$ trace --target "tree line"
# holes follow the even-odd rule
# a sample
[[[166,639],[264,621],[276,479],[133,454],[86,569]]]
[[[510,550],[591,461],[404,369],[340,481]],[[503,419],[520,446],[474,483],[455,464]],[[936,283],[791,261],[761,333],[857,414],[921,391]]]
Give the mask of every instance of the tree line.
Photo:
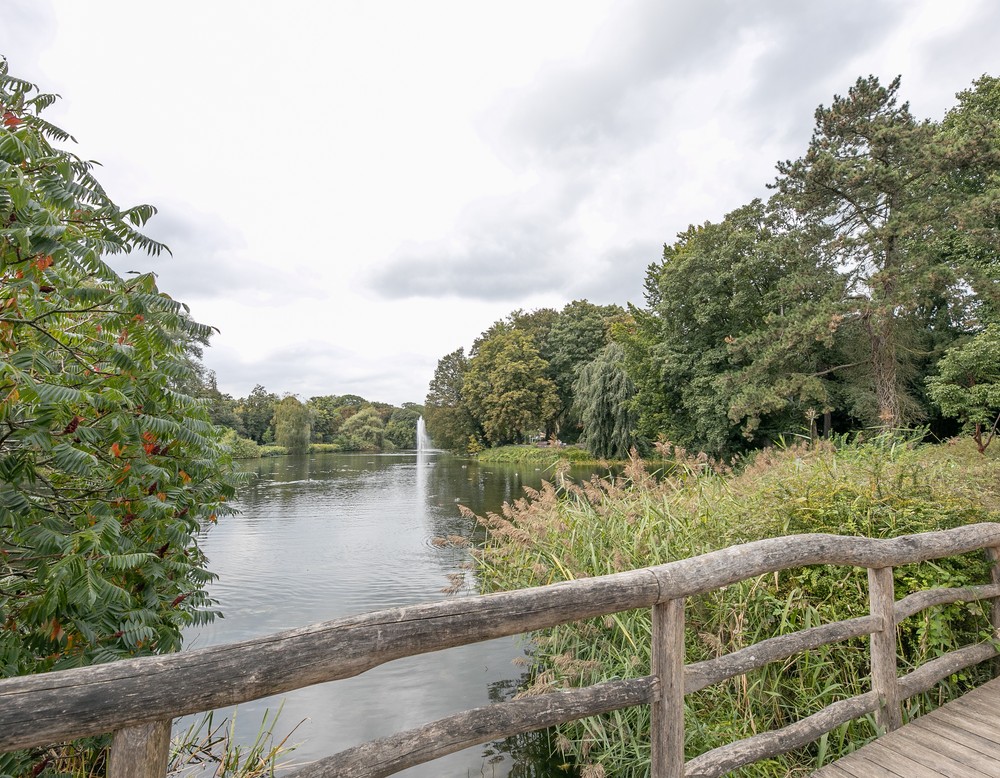
[[[278,446],[290,453],[306,453],[313,445],[322,445],[327,451],[363,451],[370,452],[414,448],[418,421],[424,408],[416,403],[405,403],[400,407],[366,399],[355,394],[314,396],[303,402],[291,393],[280,396],[259,384],[244,398],[235,398],[219,391],[214,373],[205,370],[196,362],[196,376],[191,392],[205,403],[209,419],[222,431],[236,456],[251,454],[259,446]]]
[[[998,432],[1000,408],[1000,79],[985,75],[957,95],[957,102],[941,120],[917,119],[900,99],[900,78],[884,86],[875,77],[859,78],[846,94],[817,109],[813,134],[801,158],[778,163],[769,198],[756,199],[714,222],[689,227],[646,269],[643,305],[599,306],[582,299],[557,310],[516,311],[478,337],[467,356],[463,347],[440,359],[426,398],[427,429],[439,447],[471,450],[547,436],[584,443],[597,457],[621,457],[661,440],[716,456],[733,455],[793,434],[826,435],[869,429],[886,430],[923,425],[942,436],[966,428],[983,452]]]

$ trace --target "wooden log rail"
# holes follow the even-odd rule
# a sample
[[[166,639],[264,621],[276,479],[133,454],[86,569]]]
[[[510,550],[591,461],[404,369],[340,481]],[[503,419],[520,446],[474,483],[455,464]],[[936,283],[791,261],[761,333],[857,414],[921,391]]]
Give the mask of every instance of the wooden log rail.
[[[886,540],[819,534],[789,536],[753,542],[654,567],[534,588],[391,609],[307,626],[240,643],[75,669],[0,680],[0,752],[115,731],[108,778],[164,776],[168,727],[172,719],[356,675],[394,659],[537,630],[635,608],[652,607],[652,666],[648,677],[620,680],[477,708],[339,753],[293,773],[296,778],[384,776],[480,743],[634,705],[652,705],[652,777],[719,776],[742,765],[800,747],[848,721],[873,713],[884,731],[900,726],[900,702],[962,669],[1000,655],[993,640],[955,650],[897,678],[895,633],[898,622],[932,605],[990,599],[994,638],[1000,625],[1000,523],[986,523]],[[841,701],[788,726],[715,749],[684,763],[683,696],[807,649],[866,635],[871,639],[872,690]],[[868,569],[871,614],[776,637],[709,661],[684,665],[684,610],[686,598],[779,570],[818,564],[852,566]],[[981,586],[920,591],[895,601],[891,568],[985,549],[992,562],[992,582]]]

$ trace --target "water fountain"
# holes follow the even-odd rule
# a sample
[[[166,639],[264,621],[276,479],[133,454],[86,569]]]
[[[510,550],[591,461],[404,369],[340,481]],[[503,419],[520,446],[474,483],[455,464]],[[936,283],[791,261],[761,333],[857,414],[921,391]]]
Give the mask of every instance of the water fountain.
[[[426,427],[425,422],[422,416],[420,416],[417,421],[416,434],[416,448],[418,453],[422,453],[431,450],[431,441],[426,432]]]

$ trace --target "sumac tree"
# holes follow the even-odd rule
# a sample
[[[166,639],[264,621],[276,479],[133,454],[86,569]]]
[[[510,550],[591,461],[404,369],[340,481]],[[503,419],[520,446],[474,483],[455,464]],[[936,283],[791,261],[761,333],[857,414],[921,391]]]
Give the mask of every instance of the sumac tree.
[[[11,676],[178,649],[183,627],[213,616],[205,586],[211,577],[196,540],[196,532],[224,512],[234,489],[230,463],[201,402],[180,391],[191,371],[184,344],[206,337],[211,329],[190,319],[186,307],[158,290],[152,274],[122,277],[105,261],[108,256],[142,250],[156,255],[166,248],[137,231],[156,211],[149,205],[120,210],[93,176],[91,163],[60,147],[72,138],[40,116],[55,98],[8,74],[6,62],[0,59],[0,558],[0,675]]]

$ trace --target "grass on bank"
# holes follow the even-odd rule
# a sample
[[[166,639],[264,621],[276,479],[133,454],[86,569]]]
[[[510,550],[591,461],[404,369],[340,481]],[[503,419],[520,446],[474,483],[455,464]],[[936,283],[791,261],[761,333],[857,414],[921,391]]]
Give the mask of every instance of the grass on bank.
[[[235,729],[237,710],[227,719],[216,722],[212,712],[204,714],[171,742],[171,750],[167,776],[171,778],[192,778],[209,775],[219,778],[273,778],[276,771],[291,766],[283,760],[296,748],[288,743],[298,725],[276,742],[274,731],[281,709],[272,715],[268,710],[264,712],[259,729],[252,743],[242,746],[236,738]]]
[[[273,714],[265,710],[255,738],[250,744],[241,744],[235,735],[236,708],[229,718],[218,720],[209,712],[198,718],[185,730],[172,738],[166,778],[273,778],[276,772],[291,766],[286,760],[295,747],[289,741],[298,725],[278,740],[274,732],[281,709]],[[111,735],[102,735],[42,749],[23,750],[0,755],[0,778],[100,778],[106,774]]]
[[[507,463],[532,463],[550,465],[563,461],[573,464],[600,464],[600,460],[595,459],[593,455],[583,447],[577,446],[545,446],[523,445],[510,445],[482,450],[475,457],[482,462]]]
[[[557,473],[556,482],[481,519],[489,534],[478,561],[484,590],[507,590],[655,565],[762,538],[809,531],[887,537],[1000,519],[1000,459],[980,456],[968,441],[930,447],[891,437],[866,443],[801,445],[761,452],[738,473],[678,450],[662,450],[667,464],[662,478],[650,476],[638,461],[631,464],[620,478],[573,483]],[[807,652],[686,697],[687,758],[756,733],[780,728],[827,705],[868,690],[868,641],[855,640]],[[808,567],[757,578],[688,600],[686,661],[694,662],[734,651],[772,636],[868,613],[866,571],[852,568]],[[645,608],[550,630],[534,636],[533,681],[529,693],[649,673],[651,613]],[[633,778],[649,774],[649,707],[638,707],[560,727],[556,739],[557,747],[589,777],[610,776]],[[906,620],[899,628],[901,671],[991,634],[985,606],[976,603],[940,606]],[[756,763],[735,774],[746,776],[803,775],[875,736],[873,722],[864,719],[841,727],[800,752]],[[986,582],[989,569],[981,553],[899,568],[895,572],[898,596],[915,589]],[[949,679],[937,690],[908,700],[905,716],[938,705],[985,678],[974,668]]]

